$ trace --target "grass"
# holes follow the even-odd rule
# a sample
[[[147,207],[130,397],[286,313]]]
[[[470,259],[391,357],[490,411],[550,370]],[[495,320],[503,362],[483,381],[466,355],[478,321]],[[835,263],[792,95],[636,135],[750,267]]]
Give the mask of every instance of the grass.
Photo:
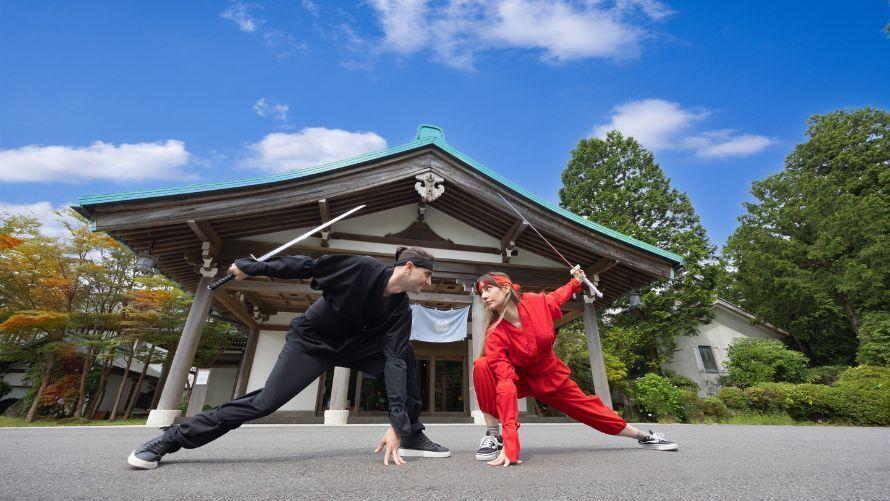
[[[25,422],[24,418],[17,418],[0,416],[0,427],[44,427],[49,426],[53,427],[74,426],[110,426],[133,425],[145,425],[145,417],[125,420],[121,419],[113,421],[101,420],[90,420],[82,418],[51,419],[39,418],[30,423]]]
[[[748,425],[812,425],[812,422],[796,421],[787,414],[783,413],[770,413],[766,414],[760,413],[746,413],[733,416],[723,421],[723,424]]]

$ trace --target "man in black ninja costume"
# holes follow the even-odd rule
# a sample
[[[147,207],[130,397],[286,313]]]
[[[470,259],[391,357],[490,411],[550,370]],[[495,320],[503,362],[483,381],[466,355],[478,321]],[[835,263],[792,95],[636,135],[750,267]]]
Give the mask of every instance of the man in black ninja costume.
[[[247,422],[267,415],[278,409],[331,367],[341,366],[384,377],[388,397],[390,426],[374,452],[384,451],[384,464],[405,464],[403,457],[449,457],[451,451],[427,438],[419,418],[422,406],[416,371],[415,357],[409,341],[412,319],[407,292],[417,292],[430,283],[435,259],[423,249],[399,247],[395,255],[396,261],[393,266],[387,266],[368,256],[344,255],[326,255],[316,259],[303,256],[274,257],[262,263],[250,258],[238,258],[229,270],[238,280],[250,276],[265,276],[286,279],[312,279],[311,288],[322,291],[322,295],[305,313],[292,321],[284,346],[263,388],[194,416],[181,424],[163,428],[163,434],[141,445],[130,454],[128,462],[133,468],[154,469],[163,456],[183,448],[198,448]]]

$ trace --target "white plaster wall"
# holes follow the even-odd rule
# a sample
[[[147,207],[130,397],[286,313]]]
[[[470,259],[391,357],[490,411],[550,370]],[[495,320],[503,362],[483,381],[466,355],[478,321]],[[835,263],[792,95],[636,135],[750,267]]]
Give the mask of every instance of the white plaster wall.
[[[353,218],[335,224],[332,232],[351,233],[383,237],[388,234],[400,232],[409,226],[416,218],[416,205],[404,206]],[[484,233],[432,207],[428,207],[425,214],[425,221],[437,234],[458,244],[499,248],[500,240]],[[333,253],[338,249],[343,250],[389,254],[394,254],[397,245],[336,239],[331,239],[329,244]],[[431,247],[429,249],[438,258],[501,264],[500,255],[477,252],[458,251]],[[519,254],[511,259],[511,263],[544,267],[563,268],[564,264],[521,249]],[[308,227],[260,235],[252,239],[280,244],[288,241],[312,229]],[[320,238],[309,238],[304,241],[308,245],[320,245]]]
[[[708,387],[716,388],[716,380],[720,373],[707,373],[701,366],[697,346],[712,346],[717,364],[722,373],[725,369],[725,364],[727,360],[727,350],[732,341],[741,337],[747,337],[779,339],[779,335],[772,331],[759,325],[752,325],[750,321],[718,306],[716,306],[714,320],[709,324],[700,326],[696,335],[692,336],[680,336],[677,340],[677,347],[670,362],[664,365],[664,368],[690,378],[697,382],[700,388],[699,395],[704,396],[708,395]]]
[[[98,410],[111,411],[123,376],[116,374],[109,374],[106,389],[102,400]],[[123,412],[126,408],[126,401],[134,383],[130,377],[125,380],[124,391],[121,396],[121,399],[118,406],[118,412]]]
[[[4,399],[11,398],[23,398],[28,392],[29,385],[25,382],[25,371],[28,370],[28,364],[24,362],[13,362],[9,367],[9,371],[17,371],[15,372],[9,372],[5,375],[0,377],[0,381],[5,381],[13,388],[4,397],[0,397]]]
[[[8,399],[10,398],[19,399],[26,395],[28,386],[24,381],[25,373],[15,372],[17,373],[8,373],[1,377],[0,379],[11,386],[10,392],[4,396],[0,397],[0,399]],[[16,364],[16,366],[21,365],[21,369],[25,369],[25,364]]]
[[[256,350],[248,382],[246,391],[250,392],[263,387],[276,361],[285,341],[286,332],[274,331],[265,331],[261,329],[258,337]],[[315,411],[319,380],[315,379],[310,385],[279,409],[283,411]],[[279,313],[270,319],[269,324],[288,324],[296,315],[292,313]]]
[[[238,367],[213,367],[210,374],[207,391],[204,404],[214,406],[230,401],[233,393],[237,375]]]

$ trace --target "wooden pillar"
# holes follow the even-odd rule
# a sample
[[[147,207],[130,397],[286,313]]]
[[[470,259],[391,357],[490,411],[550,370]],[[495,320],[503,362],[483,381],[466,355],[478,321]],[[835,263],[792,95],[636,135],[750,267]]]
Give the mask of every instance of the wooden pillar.
[[[174,419],[180,415],[180,406],[183,389],[199,343],[203,326],[208,315],[211,303],[212,292],[206,288],[213,282],[214,269],[212,273],[208,273],[199,280],[192,304],[166,381],[157,408],[150,412],[146,425],[151,426],[167,426],[173,423]]]
[[[347,424],[349,412],[347,405],[348,390],[350,375],[350,369],[337,366],[334,370],[332,381],[329,409],[324,412],[324,423],[330,425]]]
[[[594,298],[585,294],[584,298],[583,321],[591,365],[591,371],[595,392],[607,407],[612,408],[612,404],[610,391],[606,374],[604,358],[598,330],[598,327],[594,305]]]
[[[245,394],[258,341],[260,326],[256,324],[249,329],[247,343],[241,364],[240,363],[233,399],[239,398]]]
[[[472,338],[468,344],[468,356],[469,354],[468,366],[470,403],[471,415],[477,424],[484,423],[484,419],[483,414],[479,408],[473,383],[473,364],[476,359],[482,355],[484,344],[485,329],[487,312],[480,296],[474,288],[471,295],[472,299],[471,314]]]

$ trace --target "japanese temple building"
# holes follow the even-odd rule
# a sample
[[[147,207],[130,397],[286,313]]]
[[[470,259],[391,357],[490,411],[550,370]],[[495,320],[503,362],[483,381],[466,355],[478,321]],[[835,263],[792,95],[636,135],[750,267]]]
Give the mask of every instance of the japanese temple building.
[[[238,257],[262,254],[359,205],[367,207],[289,249],[286,253],[316,256],[333,253],[368,254],[390,265],[396,245],[419,245],[437,256],[432,286],[410,298],[413,303],[440,309],[471,307],[466,340],[444,343],[414,342],[423,388],[425,421],[466,421],[481,419],[472,389],[472,362],[482,350],[484,307],[471,285],[478,276],[490,270],[505,271],[527,291],[552,290],[569,279],[567,267],[528,225],[529,221],[571,261],[580,263],[605,297],[579,297],[567,304],[558,326],[583,317],[597,394],[611,405],[594,312],[635,289],[671,276],[683,258],[595,223],[541,199],[453,148],[438,127],[421,125],[412,141],[399,146],[315,167],[243,180],[80,198],[74,208],[90,220],[93,230],[105,232],[140,255],[156,257],[158,270],[195,296],[157,407],[149,414],[148,424],[165,426],[181,415],[180,406],[203,324],[211,309],[249,334],[241,356],[227,357],[195,378],[205,391],[190,393],[202,404],[214,405],[262,387],[277,357],[291,319],[300,314],[320,295],[307,281],[258,278],[230,282],[212,292],[206,287]],[[384,419],[383,383],[340,366],[328,372],[263,422],[366,422]],[[499,193],[525,215],[525,222],[495,195]],[[519,411],[530,409],[523,400]]]

